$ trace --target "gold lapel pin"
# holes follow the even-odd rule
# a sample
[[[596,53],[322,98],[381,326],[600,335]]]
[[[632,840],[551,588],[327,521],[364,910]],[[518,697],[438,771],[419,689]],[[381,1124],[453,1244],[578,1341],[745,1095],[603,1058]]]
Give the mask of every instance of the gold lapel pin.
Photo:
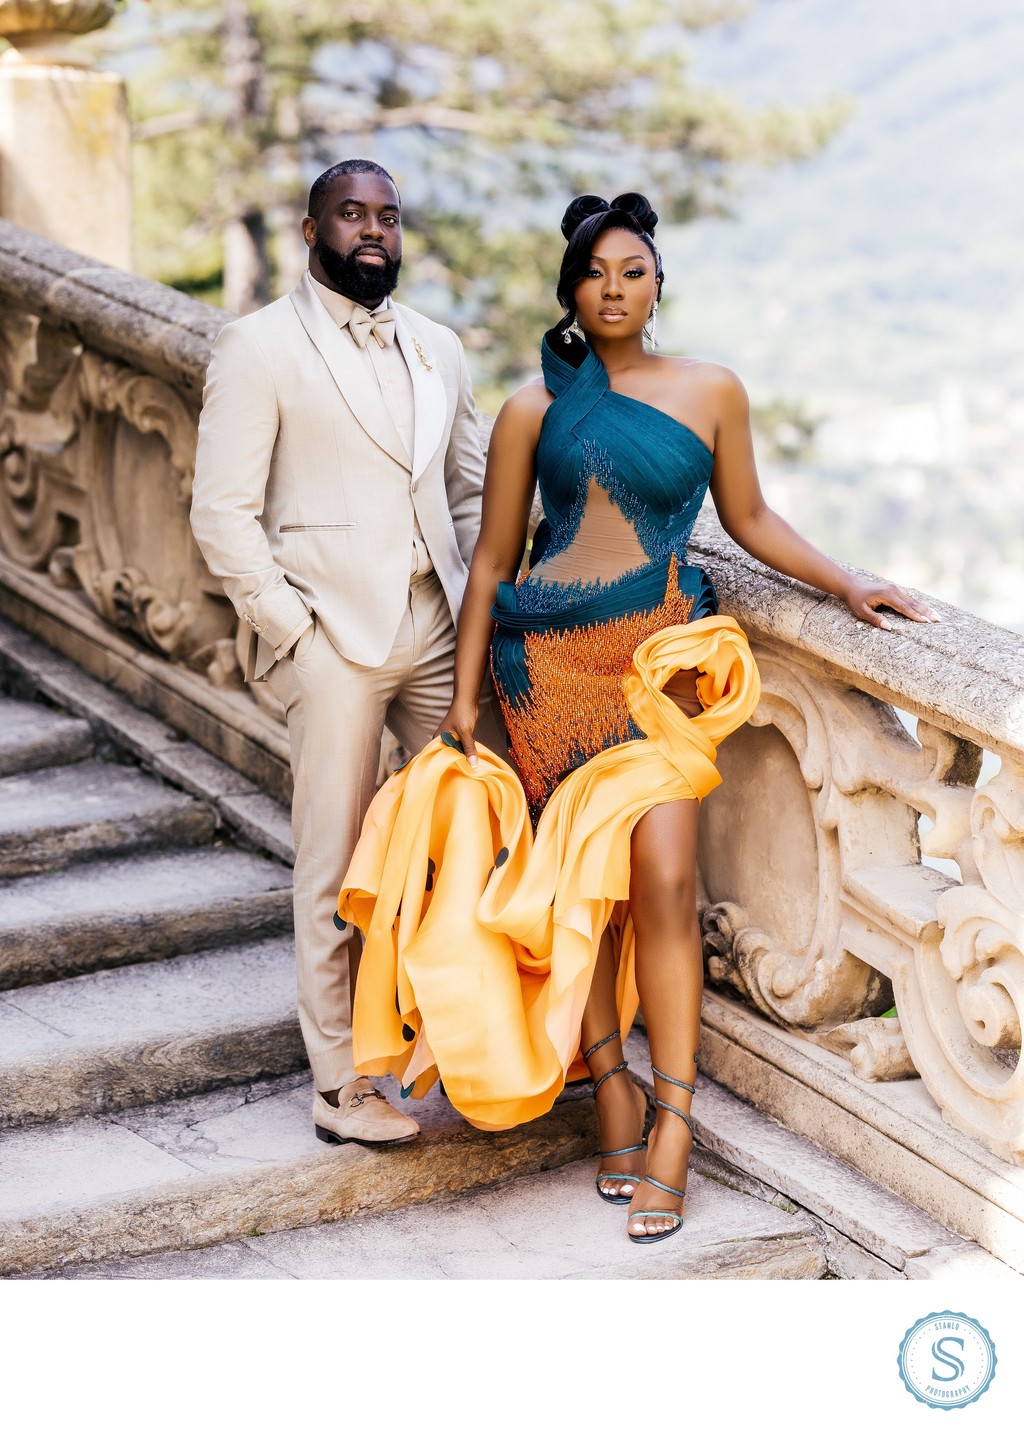
[[[418,357],[422,365],[429,371],[433,369],[433,364],[427,358],[417,338],[413,335],[412,342]]]

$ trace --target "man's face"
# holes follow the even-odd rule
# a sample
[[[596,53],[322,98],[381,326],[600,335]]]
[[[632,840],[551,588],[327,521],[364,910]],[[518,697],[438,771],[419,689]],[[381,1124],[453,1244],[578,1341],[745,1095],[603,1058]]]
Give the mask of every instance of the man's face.
[[[372,308],[392,292],[397,285],[402,255],[402,240],[399,197],[393,183],[374,172],[339,176],[334,182],[318,219],[305,218],[302,231],[312,253],[309,264],[312,276],[361,305]]]

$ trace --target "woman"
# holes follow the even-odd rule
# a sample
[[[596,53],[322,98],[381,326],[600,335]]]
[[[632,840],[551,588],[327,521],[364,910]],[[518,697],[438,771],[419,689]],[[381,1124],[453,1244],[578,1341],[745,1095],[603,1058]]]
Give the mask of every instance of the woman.
[[[378,796],[341,896],[339,911],[367,933],[353,1028],[359,1069],[394,1072],[418,1095],[440,1074],[454,1104],[479,1126],[503,1127],[547,1109],[565,1080],[588,1069],[594,1080],[601,1149],[596,1184],[603,1200],[630,1205],[626,1233],[635,1242],[661,1241],[682,1227],[703,975],[696,902],[698,801],[718,782],[714,746],[752,713],[760,690],[746,639],[733,620],[719,616],[711,580],[686,561],[686,543],[708,487],[725,530],[750,553],[782,572],[843,598],[858,618],[887,629],[882,604],[922,622],[936,619],[931,610],[892,585],[862,581],[831,562],[764,505],[756,475],[745,392],[734,374],[718,365],[648,352],[664,276],[653,238],[657,217],[644,197],[627,193],[610,202],[584,195],[571,203],[561,226],[567,242],[557,292],[566,317],[542,342],[543,379],[520,388],[501,408],[490,442],[482,522],[459,622],[453,701],[437,740]],[[643,1144],[644,1097],[629,1077],[621,1046],[640,995],[654,1070],[656,1123]],[[489,657],[522,791],[504,764],[474,742],[478,697]],[[515,585],[537,481],[546,515],[530,572]],[[523,821],[523,795],[537,831]]]

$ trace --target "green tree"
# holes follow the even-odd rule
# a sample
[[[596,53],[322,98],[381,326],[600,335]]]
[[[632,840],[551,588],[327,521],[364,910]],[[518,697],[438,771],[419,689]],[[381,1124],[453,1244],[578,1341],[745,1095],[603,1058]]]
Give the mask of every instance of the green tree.
[[[294,284],[306,256],[298,230],[310,179],[340,156],[362,154],[391,168],[403,192],[407,263],[403,294],[458,327],[482,377],[503,388],[535,364],[537,335],[553,318],[552,286],[561,247],[552,228],[568,195],[584,190],[645,189],[669,222],[726,209],[737,164],[773,164],[815,153],[843,117],[841,103],[748,111],[726,95],[697,87],[687,73],[688,32],[739,17],[744,7],[722,0],[352,0],[340,6],[316,0],[153,0],[144,14],[133,4],[118,25],[149,63],[128,70],[136,136],[139,260],[144,271],[245,311]]]

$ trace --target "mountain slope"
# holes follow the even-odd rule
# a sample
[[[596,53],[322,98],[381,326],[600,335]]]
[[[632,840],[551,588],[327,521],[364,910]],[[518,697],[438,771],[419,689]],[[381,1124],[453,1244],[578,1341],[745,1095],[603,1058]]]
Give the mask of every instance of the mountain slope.
[[[1024,353],[1019,342],[1024,312],[1018,260],[1024,244],[1024,142],[1018,78],[1024,65],[1024,8],[997,0],[904,0],[896,7],[874,0],[762,0],[744,21],[694,37],[693,78],[740,93],[749,102],[807,101],[838,93],[853,100],[854,110],[839,137],[814,161],[740,180],[733,221],[705,220],[662,236],[668,277],[665,342],[729,362],[745,376],[755,393],[809,398],[832,410],[855,395],[899,400],[931,395],[942,375],[1024,389]]]

